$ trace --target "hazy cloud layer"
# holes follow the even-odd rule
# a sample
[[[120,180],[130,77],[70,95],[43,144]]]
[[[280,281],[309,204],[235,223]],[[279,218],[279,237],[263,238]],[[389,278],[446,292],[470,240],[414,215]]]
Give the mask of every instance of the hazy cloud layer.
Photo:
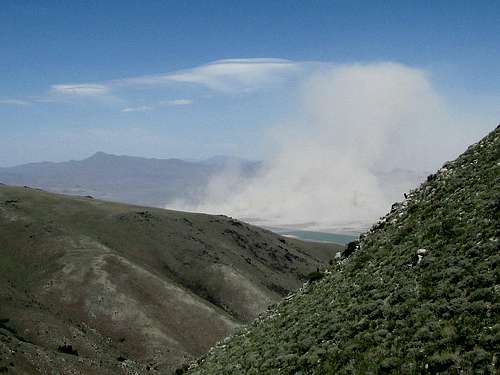
[[[385,213],[393,201],[402,199],[402,192],[414,184],[414,180],[399,185],[395,192],[381,177],[398,168],[421,171],[435,169],[445,160],[453,157],[462,150],[463,145],[444,101],[436,92],[425,71],[394,63],[377,63],[375,64],[335,66],[311,77],[302,87],[301,119],[275,128],[270,136],[271,154],[259,176],[250,180],[242,179],[237,169],[228,170],[211,181],[202,204],[194,206],[181,202],[170,202],[167,207],[214,213],[223,213],[242,218],[260,218],[267,224],[305,224],[319,228],[340,228],[352,225],[363,226]]]
[[[202,86],[211,90],[223,92],[252,91],[278,82],[288,74],[299,69],[300,63],[282,59],[266,58],[251,58],[247,59],[233,59],[219,60],[189,69],[170,72],[162,74],[125,78],[98,83],[64,84],[56,84],[51,86],[51,94],[77,96],[100,96],[107,95],[114,91],[137,87],[141,88],[148,87],[164,86],[174,83],[181,83]],[[173,105],[191,104],[185,100],[169,103]]]
[[[152,110],[155,108],[152,106],[139,106],[135,107],[127,107],[123,109],[122,108],[122,112],[126,112],[124,113],[131,112],[147,112]]]
[[[110,84],[120,86],[153,86],[169,84],[174,82],[200,85],[216,91],[230,92],[237,91],[249,91],[264,87],[277,81],[284,75],[297,69],[300,64],[292,61],[282,59],[262,58],[253,58],[249,59],[233,59],[219,60],[189,69],[172,72],[164,74],[136,77],[113,81]]]
[[[110,87],[104,84],[98,84],[85,83],[81,84],[59,84],[51,86],[51,93],[55,94],[64,95],[68,95],[75,96],[73,95],[88,96],[96,96],[107,95],[110,91]]]
[[[121,110],[123,112],[148,112],[162,107],[183,106],[191,105],[194,102],[190,99],[173,99],[171,100],[163,100],[159,102],[155,105],[144,105],[132,107],[127,107]]]
[[[160,106],[181,106],[188,105],[192,104],[193,101],[189,99],[174,99],[172,100],[164,100],[159,103]]]
[[[168,72],[161,74],[133,77],[90,83],[55,84],[50,86],[50,90],[46,96],[35,100],[39,103],[46,102],[75,103],[81,100],[88,104],[88,98],[114,104],[123,102],[130,90],[152,90],[171,87],[176,84],[199,87],[221,93],[229,93],[250,92],[275,85],[286,80],[293,73],[300,72],[303,63],[283,59],[269,58],[250,58],[246,59],[233,59],[219,60],[188,69]],[[120,111],[124,112],[147,112],[159,107],[188,105],[192,104],[192,99],[176,99],[160,101],[155,104],[148,103],[141,105],[131,103]],[[14,104],[13,100],[8,100],[1,104]]]
[[[13,106],[25,106],[30,104],[28,101],[15,99],[0,99],[0,105]]]

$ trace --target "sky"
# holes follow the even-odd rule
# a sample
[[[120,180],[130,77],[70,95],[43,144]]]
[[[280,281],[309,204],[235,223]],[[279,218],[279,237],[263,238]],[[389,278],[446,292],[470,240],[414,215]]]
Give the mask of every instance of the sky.
[[[412,90],[403,89],[413,101],[422,91],[431,108],[425,107],[421,112],[436,114],[434,96],[458,126],[447,135],[454,140],[449,156],[491,130],[500,120],[500,4],[496,1],[256,1],[48,1],[3,0],[0,5],[0,167],[41,160],[58,161],[85,158],[98,151],[149,157],[203,158],[223,154],[255,159],[276,158],[274,151],[290,145],[276,140],[276,134],[293,133],[291,123],[312,121],[327,108],[341,108],[328,103],[312,106],[311,100],[321,101],[322,94],[329,86],[320,86],[317,77],[323,75],[333,81],[338,91],[359,88],[353,68],[362,67],[361,77],[373,80],[372,72],[391,72],[381,86],[381,90],[399,87],[388,83],[402,71],[410,77]],[[323,117],[311,138],[319,140],[318,129],[327,129]],[[352,113],[361,112],[370,97],[366,95]],[[326,97],[342,102],[351,97],[329,93]],[[302,129],[298,139],[311,137],[311,133]],[[344,113],[340,117],[348,124],[351,115]],[[430,162],[415,167],[427,168],[435,165]],[[360,134],[338,132],[347,137]],[[442,130],[436,136],[447,138]],[[335,116],[328,114],[327,118],[334,122]],[[390,142],[377,145],[387,148]]]

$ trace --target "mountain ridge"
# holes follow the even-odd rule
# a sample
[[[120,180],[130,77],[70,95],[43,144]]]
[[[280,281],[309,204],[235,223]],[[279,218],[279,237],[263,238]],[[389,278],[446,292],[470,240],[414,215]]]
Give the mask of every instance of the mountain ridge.
[[[176,158],[164,159],[109,154],[104,152],[98,152],[82,160],[74,160],[63,162],[46,162],[32,163],[6,168],[0,168],[0,182],[10,185],[21,186],[31,186],[57,193],[76,195],[91,195],[99,199],[156,207],[164,207],[169,202],[179,200],[195,203],[204,197],[205,187],[213,177],[227,167],[237,168],[243,177],[253,175],[260,163],[242,160],[220,159],[215,162],[206,161],[188,161]]]

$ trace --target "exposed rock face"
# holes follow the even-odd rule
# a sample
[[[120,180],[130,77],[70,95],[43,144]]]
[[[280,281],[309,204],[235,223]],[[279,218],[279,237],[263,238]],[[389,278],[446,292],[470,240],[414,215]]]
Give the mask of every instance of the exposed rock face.
[[[420,264],[423,258],[428,252],[428,250],[426,249],[418,249],[417,252],[418,259],[417,261],[417,265]]]

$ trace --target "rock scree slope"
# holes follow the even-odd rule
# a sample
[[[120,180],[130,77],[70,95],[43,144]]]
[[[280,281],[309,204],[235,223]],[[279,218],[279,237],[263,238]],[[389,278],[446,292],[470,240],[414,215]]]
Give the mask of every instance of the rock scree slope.
[[[455,160],[447,163],[418,188],[410,192],[404,201],[393,205],[391,211],[360,238],[359,243],[348,246],[341,259],[324,273],[323,277],[283,301],[233,336],[221,342],[190,367],[190,374],[494,374],[500,372],[500,126],[481,141],[469,147],[467,151]]]
[[[220,339],[230,334],[291,291],[300,287],[311,272],[325,265],[341,247],[334,245],[306,243],[286,238],[228,217],[180,212],[100,201],[89,197],[70,197],[28,188],[0,185],[0,371],[16,374],[85,374],[168,373],[205,352]]]

